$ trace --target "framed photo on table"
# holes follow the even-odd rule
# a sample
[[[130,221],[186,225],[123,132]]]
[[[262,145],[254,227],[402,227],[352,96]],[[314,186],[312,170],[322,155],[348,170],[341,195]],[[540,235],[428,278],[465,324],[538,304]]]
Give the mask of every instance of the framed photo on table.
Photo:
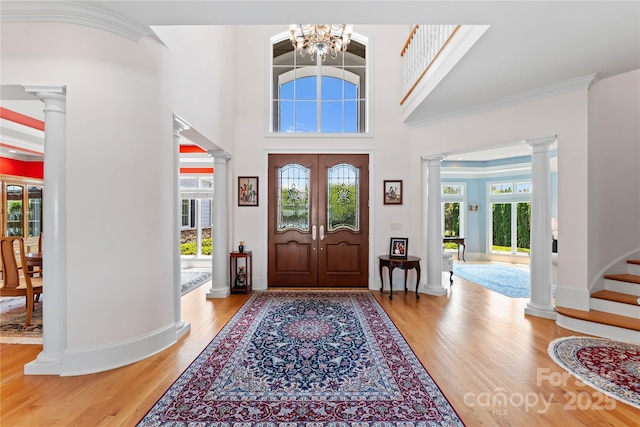
[[[402,204],[402,180],[384,180],[384,204]]]
[[[408,238],[403,238],[391,237],[390,242],[389,257],[396,258],[407,258],[408,252]]]
[[[238,176],[238,206],[259,206],[258,197],[258,176],[251,177],[243,176]]]

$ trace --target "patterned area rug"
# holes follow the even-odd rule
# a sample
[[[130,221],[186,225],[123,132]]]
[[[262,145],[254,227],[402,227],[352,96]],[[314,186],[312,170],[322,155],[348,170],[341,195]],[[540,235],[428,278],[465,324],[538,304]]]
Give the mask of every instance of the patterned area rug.
[[[464,279],[477,284],[491,290],[513,298],[530,297],[530,285],[529,272],[505,266],[490,264],[454,264],[453,274]]]
[[[246,427],[269,426],[306,427],[351,426],[365,427],[380,426],[463,426],[462,422],[392,322],[370,292],[332,291],[269,291],[254,293],[233,318],[145,416],[137,426],[239,426]]]
[[[192,271],[183,269],[181,272],[181,295],[183,296],[203,285],[205,283],[211,280],[212,275],[211,271]]]
[[[640,409],[640,345],[615,341],[601,338],[581,337],[574,337],[558,338],[550,343],[548,351],[553,360],[579,380],[606,395],[635,407]]]
[[[24,324],[26,312],[26,306],[25,297],[4,297],[0,298],[0,343],[19,344],[42,344],[42,306],[45,295],[41,295],[40,302],[35,303],[30,325],[26,328]]]

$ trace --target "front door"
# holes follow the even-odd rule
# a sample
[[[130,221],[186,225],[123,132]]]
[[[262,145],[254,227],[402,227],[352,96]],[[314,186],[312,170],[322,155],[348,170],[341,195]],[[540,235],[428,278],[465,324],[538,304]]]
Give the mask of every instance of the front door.
[[[369,187],[368,168],[369,156],[356,154],[322,154],[270,154],[269,159],[268,191],[269,199],[268,272],[269,286],[295,286],[368,287],[368,201]]]

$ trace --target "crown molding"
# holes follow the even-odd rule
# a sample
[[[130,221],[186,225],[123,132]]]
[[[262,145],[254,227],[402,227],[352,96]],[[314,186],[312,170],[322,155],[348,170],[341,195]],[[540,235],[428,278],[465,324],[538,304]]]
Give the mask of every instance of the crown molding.
[[[470,108],[464,108],[437,115],[433,115],[420,120],[409,122],[405,122],[410,128],[417,128],[431,125],[442,122],[482,113],[512,106],[545,98],[564,94],[579,90],[588,89],[598,80],[597,74],[589,75],[546,86],[539,88],[518,93],[480,105]]]
[[[79,3],[52,1],[37,1],[33,2],[13,1],[3,1],[0,22],[5,23],[68,23],[92,27],[116,34],[136,42],[151,33],[150,28],[146,27],[107,10],[97,7]]]

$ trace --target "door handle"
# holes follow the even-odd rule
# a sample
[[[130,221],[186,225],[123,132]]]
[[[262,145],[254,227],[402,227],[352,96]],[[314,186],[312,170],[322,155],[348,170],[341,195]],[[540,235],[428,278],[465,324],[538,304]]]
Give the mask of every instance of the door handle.
[[[313,225],[312,228],[312,240],[314,241],[316,240],[316,236],[317,232],[316,229],[316,225]]]
[[[320,239],[321,241],[324,240],[325,236],[324,231],[324,226],[322,225],[320,225]]]

